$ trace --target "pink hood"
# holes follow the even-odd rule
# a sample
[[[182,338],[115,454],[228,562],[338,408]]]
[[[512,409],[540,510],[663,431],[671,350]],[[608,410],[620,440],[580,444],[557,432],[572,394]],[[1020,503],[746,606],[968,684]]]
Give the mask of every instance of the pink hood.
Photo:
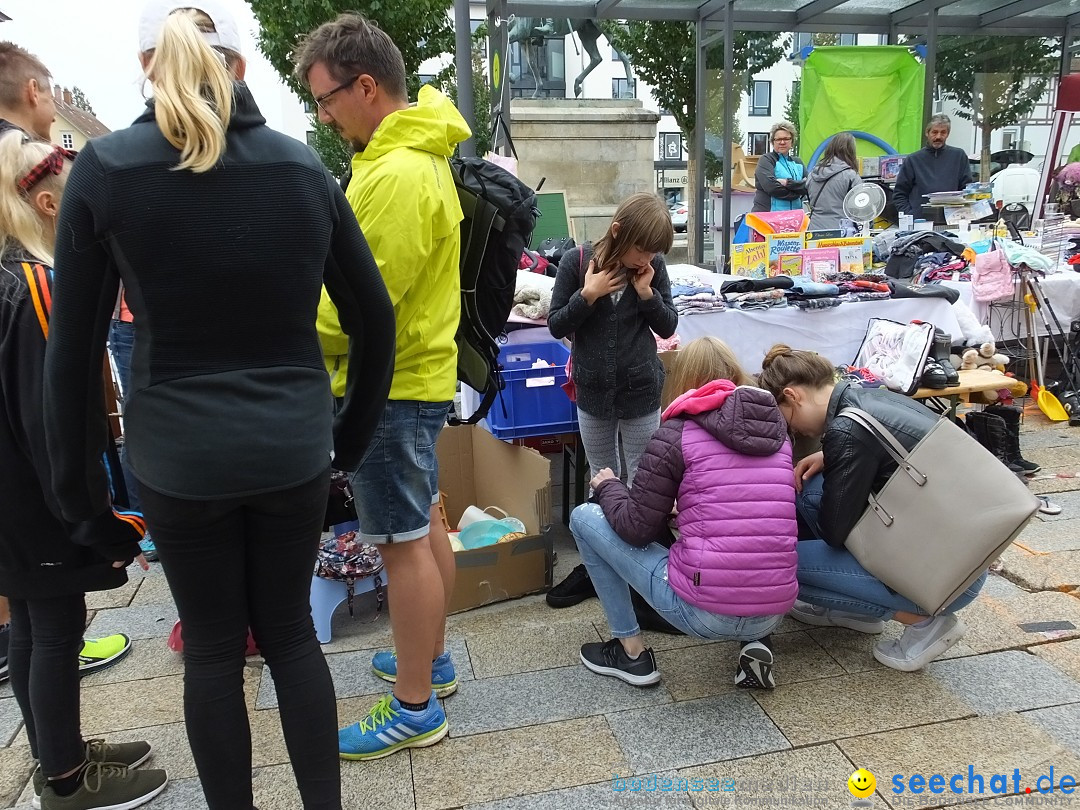
[[[663,420],[684,414],[694,415],[714,410],[719,410],[728,396],[734,392],[737,387],[731,380],[719,379],[707,383],[699,388],[687,392],[675,399],[662,414]]]

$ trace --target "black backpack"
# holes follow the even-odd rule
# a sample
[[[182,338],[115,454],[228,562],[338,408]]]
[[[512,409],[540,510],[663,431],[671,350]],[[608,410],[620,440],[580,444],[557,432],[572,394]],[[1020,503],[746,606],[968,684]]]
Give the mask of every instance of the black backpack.
[[[461,294],[461,313],[456,338],[458,349],[458,379],[483,395],[476,411],[465,421],[450,416],[449,424],[474,424],[485,418],[499,392],[504,386],[498,360],[498,338],[503,332],[513,305],[517,272],[523,250],[529,245],[539,212],[535,192],[503,168],[481,158],[452,158],[450,163],[463,213],[459,266]],[[342,189],[347,190],[351,177],[351,169],[340,180]]]
[[[500,373],[498,338],[503,332],[513,305],[517,272],[523,250],[529,245],[539,212],[535,192],[503,168],[481,158],[455,158],[450,161],[464,217],[461,226],[460,278],[461,288],[461,315],[456,340],[458,348],[458,379],[483,395],[476,411],[463,423],[472,424],[484,418],[504,384]],[[463,424],[461,420],[452,417],[449,424]]]

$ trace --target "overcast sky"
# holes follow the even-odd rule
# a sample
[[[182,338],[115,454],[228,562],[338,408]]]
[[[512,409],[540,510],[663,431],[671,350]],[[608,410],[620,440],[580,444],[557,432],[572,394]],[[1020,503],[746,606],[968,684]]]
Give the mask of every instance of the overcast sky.
[[[52,74],[54,83],[69,88],[77,86],[83,90],[100,120],[113,131],[129,125],[144,107],[142,76],[138,61],[138,18],[146,0],[0,0],[0,10],[12,20],[0,24],[0,39],[15,42],[40,58]],[[277,74],[256,49],[257,24],[249,6],[242,0],[220,0],[235,14],[244,42],[244,55],[248,60],[247,81],[269,125],[277,129],[284,129],[279,87],[283,86]]]

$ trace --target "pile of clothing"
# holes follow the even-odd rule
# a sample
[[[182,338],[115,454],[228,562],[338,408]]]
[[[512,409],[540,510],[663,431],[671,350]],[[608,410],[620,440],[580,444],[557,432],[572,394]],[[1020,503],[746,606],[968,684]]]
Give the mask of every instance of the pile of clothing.
[[[671,280],[671,293],[676,310],[679,315],[704,312],[710,312],[722,310],[726,308],[724,301],[718,296],[712,285],[698,278],[693,277],[683,278],[673,278]]]
[[[914,273],[911,283],[918,284],[945,281],[971,281],[971,271],[969,262],[965,259],[946,252],[935,252],[920,256],[915,262]]]
[[[537,321],[546,320],[550,310],[551,302],[551,291],[544,288],[525,286],[521,286],[515,292],[512,312],[518,316]]]
[[[924,256],[934,254],[945,254],[949,262],[955,259],[962,259],[968,262],[974,262],[975,253],[972,249],[940,233],[929,231],[901,232],[889,245],[889,256],[884,273],[891,278],[906,279],[913,277],[917,271],[917,264]]]
[[[725,281],[721,287],[721,296],[730,307],[746,310],[761,310],[786,305],[785,292],[794,285],[794,278],[787,276],[778,276],[764,279],[741,278]]]
[[[857,274],[849,272],[828,273],[823,277],[823,281],[837,286],[842,301],[852,302],[887,299],[893,296],[886,276],[871,273]]]

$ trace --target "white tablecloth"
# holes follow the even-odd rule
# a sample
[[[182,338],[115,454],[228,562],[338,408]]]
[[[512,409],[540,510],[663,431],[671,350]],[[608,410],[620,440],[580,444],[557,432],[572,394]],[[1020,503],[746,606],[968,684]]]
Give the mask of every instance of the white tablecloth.
[[[757,374],[767,350],[776,343],[785,343],[796,349],[817,351],[836,365],[848,364],[853,361],[865,335],[870,318],[885,318],[904,323],[914,320],[928,321],[951,335],[961,335],[960,327],[949,301],[938,298],[912,298],[843,303],[838,307],[816,310],[802,310],[792,306],[761,310],[730,309],[712,313],[685,314],[679,318],[678,333],[684,345],[695,338],[707,335],[718,337],[729,345],[748,372]],[[675,265],[670,268],[671,275],[679,277],[694,276],[706,279],[716,287],[732,277],[708,273],[689,265]]]
[[[960,334],[960,328],[951,306],[946,299],[923,298],[919,299],[899,299],[846,303],[834,308],[804,311],[791,306],[766,310],[741,310],[731,309],[713,313],[690,314],[680,317],[678,331],[684,345],[695,338],[710,335],[720,338],[729,345],[748,372],[760,372],[762,358],[773,344],[783,342],[796,349],[813,350],[826,357],[835,365],[848,364],[853,361],[865,335],[868,321],[876,317],[906,323],[914,319],[930,322],[950,334]]]

